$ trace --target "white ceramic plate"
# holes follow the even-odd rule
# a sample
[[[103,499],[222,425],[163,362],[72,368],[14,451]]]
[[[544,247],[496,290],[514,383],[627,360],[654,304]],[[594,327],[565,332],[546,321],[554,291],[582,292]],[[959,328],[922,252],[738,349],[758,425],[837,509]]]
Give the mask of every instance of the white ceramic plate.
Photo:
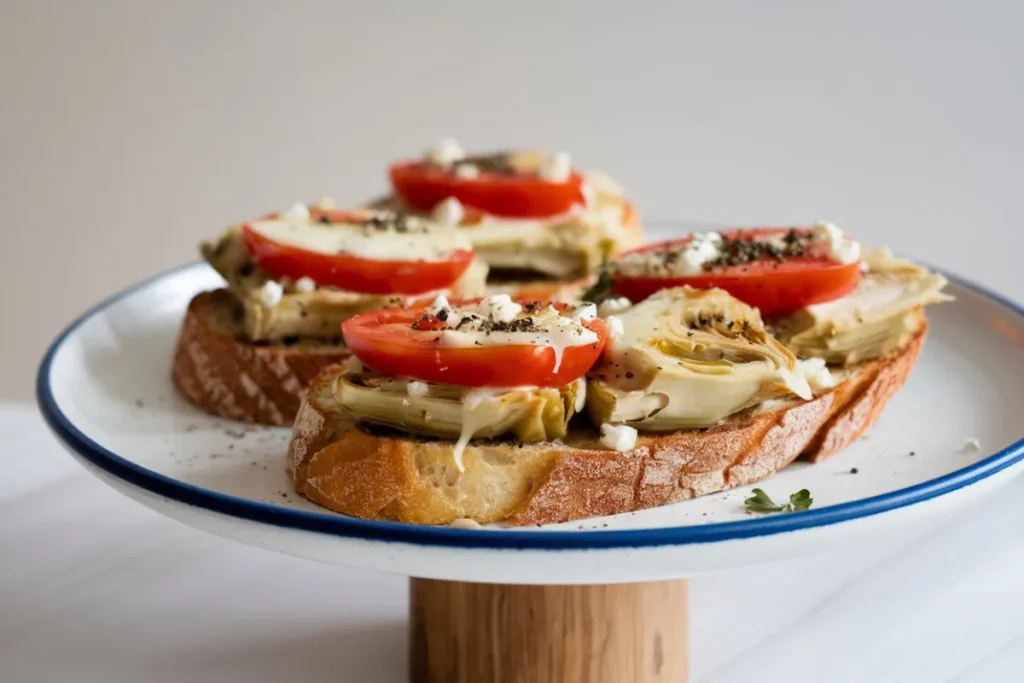
[[[241,542],[329,562],[432,578],[519,583],[604,583],[661,579],[737,567],[828,549],[866,534],[901,533],[937,520],[1009,479],[1024,466],[1024,430],[1018,409],[1024,402],[1024,310],[954,277],[949,290],[958,300],[928,309],[932,330],[916,369],[869,436],[818,466],[799,462],[758,485],[778,500],[806,487],[816,501],[811,511],[763,516],[747,515],[742,504],[752,486],[655,509],[540,528],[467,530],[359,520],[328,512],[292,494],[283,466],[288,429],[253,428],[205,415],[177,396],[169,380],[171,355],[177,329],[189,299],[200,290],[220,286],[219,276],[200,263],[153,278],[105,301],[70,325],[47,352],[38,377],[38,399],[45,417],[62,442],[89,469],[125,494],[177,520]],[[968,439],[978,439],[981,450],[964,450]]]

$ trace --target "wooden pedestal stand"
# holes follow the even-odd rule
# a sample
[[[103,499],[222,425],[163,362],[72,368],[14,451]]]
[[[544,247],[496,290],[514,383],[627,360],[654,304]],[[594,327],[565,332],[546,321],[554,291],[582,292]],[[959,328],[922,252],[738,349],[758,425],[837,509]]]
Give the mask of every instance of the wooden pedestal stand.
[[[410,668],[412,683],[684,683],[687,678],[688,644],[688,585],[686,580],[631,584],[565,586],[486,584],[433,580],[411,579]]]

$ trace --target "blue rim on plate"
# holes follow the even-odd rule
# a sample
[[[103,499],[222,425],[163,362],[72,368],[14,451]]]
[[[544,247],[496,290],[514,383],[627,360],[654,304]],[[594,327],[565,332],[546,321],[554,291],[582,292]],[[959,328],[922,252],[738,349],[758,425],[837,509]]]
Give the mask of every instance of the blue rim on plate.
[[[122,299],[162,279],[197,266],[195,262],[149,278],[110,297],[85,312],[64,329],[48,349],[39,368],[36,385],[38,405],[48,425],[64,443],[93,466],[136,487],[188,505],[253,522],[344,537],[421,545],[466,548],[546,550],[581,550],[668,546],[717,542],[803,530],[858,519],[919,503],[970,485],[1024,460],[1024,438],[996,453],[962,469],[919,484],[863,499],[796,513],[738,521],[648,529],[576,531],[534,531],[466,529],[365,520],[334,513],[297,510],[232,496],[188,484],[142,467],[110,451],[83,434],[58,407],[50,385],[51,367],[59,347],[88,319]],[[1024,319],[1024,308],[980,286],[944,272],[949,280],[995,302]]]

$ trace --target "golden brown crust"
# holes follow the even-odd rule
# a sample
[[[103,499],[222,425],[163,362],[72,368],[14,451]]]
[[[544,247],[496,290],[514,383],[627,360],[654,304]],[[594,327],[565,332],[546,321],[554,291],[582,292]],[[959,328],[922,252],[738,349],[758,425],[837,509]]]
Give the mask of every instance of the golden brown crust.
[[[928,327],[923,323],[915,337],[904,347],[890,356],[862,364],[836,387],[808,402],[794,402],[731,420],[719,427],[666,434],[641,434],[634,449],[626,453],[602,449],[592,428],[576,430],[559,442],[524,445],[483,441],[471,443],[464,455],[465,473],[455,471],[451,442],[376,433],[344,423],[329,387],[334,383],[329,371],[315,381],[296,423],[288,464],[297,491],[319,505],[354,516],[424,524],[441,524],[465,517],[481,523],[504,521],[516,526],[552,523],[644,509],[759,481],[803,456],[817,461],[850,444],[873,424],[894,392],[904,383],[920,351]]]
[[[323,369],[348,357],[349,353],[342,345],[304,344],[290,345],[253,343],[241,337],[235,324],[233,308],[237,306],[231,294],[224,289],[200,293],[191,301],[184,319],[175,348],[172,371],[172,382],[184,397],[203,410],[217,416],[246,422],[277,426],[292,426],[307,385]]]

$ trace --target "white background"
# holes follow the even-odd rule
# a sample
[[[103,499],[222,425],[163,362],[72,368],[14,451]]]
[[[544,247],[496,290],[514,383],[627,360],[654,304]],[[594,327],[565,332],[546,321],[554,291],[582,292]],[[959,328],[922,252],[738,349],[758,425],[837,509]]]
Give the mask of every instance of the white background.
[[[758,223],[831,220],[869,242],[883,243],[1012,293],[1022,293],[1015,256],[1024,246],[1015,215],[1022,179],[1024,100],[1024,2],[817,2],[523,1],[513,2],[173,1],[0,0],[0,299],[0,397],[28,399],[36,362],[45,344],[70,317],[111,291],[158,271],[196,258],[196,243],[235,220],[327,194],[352,203],[383,191],[388,161],[417,153],[441,135],[455,136],[474,149],[527,145],[568,150],[585,167],[605,169],[627,186],[645,216]]]

